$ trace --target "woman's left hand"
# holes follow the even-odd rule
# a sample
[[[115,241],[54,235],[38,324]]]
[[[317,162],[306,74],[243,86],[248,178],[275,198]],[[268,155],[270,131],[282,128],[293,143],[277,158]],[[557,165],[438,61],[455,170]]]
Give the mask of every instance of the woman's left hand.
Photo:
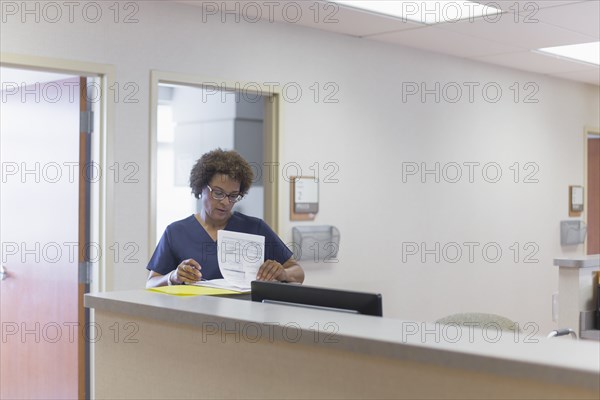
[[[283,265],[273,260],[266,260],[261,266],[257,274],[257,279],[265,281],[287,281],[287,273]]]

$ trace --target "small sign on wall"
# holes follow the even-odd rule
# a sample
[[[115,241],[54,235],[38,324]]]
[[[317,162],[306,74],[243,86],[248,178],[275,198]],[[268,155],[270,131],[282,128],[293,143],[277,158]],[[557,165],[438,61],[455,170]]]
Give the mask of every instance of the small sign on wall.
[[[319,205],[319,185],[318,178],[314,177],[300,177],[291,177],[290,186],[290,220],[314,220],[315,216],[318,211]]]
[[[576,217],[580,216],[583,211],[584,205],[584,189],[582,186],[578,186],[572,185],[574,186],[569,186],[569,216]]]

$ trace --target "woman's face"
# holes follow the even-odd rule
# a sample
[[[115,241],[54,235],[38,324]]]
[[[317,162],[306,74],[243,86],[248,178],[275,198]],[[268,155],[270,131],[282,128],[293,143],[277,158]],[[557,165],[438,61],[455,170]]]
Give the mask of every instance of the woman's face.
[[[234,203],[230,201],[229,196],[237,196],[240,192],[240,182],[234,180],[223,174],[215,174],[208,185],[212,189],[212,193],[208,187],[205,187],[202,192],[202,205],[206,216],[216,223],[225,223],[231,216]],[[216,200],[213,196],[219,197],[224,194],[227,196],[220,200]]]

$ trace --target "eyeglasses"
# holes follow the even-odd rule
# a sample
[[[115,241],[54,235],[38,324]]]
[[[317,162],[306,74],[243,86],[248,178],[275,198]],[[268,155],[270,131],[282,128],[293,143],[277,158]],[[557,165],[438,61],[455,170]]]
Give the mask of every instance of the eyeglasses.
[[[209,190],[213,199],[220,201],[226,198],[227,197],[228,198],[230,203],[235,203],[241,200],[243,197],[240,193],[234,194],[228,194],[221,190],[217,189],[212,189],[208,184],[207,187]]]

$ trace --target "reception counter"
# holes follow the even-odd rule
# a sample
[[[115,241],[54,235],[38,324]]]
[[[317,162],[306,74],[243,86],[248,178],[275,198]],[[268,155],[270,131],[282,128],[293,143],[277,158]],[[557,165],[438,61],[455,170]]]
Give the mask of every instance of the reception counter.
[[[141,290],[87,294],[84,306],[94,310],[94,320],[89,330],[93,350],[92,391],[95,399],[156,398],[304,398],[436,398],[539,398],[600,398],[600,345],[596,342],[573,341],[532,336],[533,331],[526,329],[519,334],[497,330],[493,325],[482,328],[438,325],[281,305],[257,303],[241,299],[204,296],[182,297]]]

